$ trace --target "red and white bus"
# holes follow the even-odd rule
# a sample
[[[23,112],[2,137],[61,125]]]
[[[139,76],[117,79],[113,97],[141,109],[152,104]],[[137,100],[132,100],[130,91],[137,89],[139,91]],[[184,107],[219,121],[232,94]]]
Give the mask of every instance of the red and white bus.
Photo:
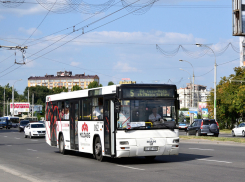
[[[58,147],[60,151],[63,155],[69,150],[71,150],[93,154],[96,159],[101,161],[104,156],[116,158],[127,157],[144,156],[149,159],[153,159],[157,156],[166,155],[178,155],[179,151],[179,131],[176,126],[178,122],[178,115],[179,103],[176,85],[158,84],[121,84],[77,91],[46,96],[46,142],[51,146]]]

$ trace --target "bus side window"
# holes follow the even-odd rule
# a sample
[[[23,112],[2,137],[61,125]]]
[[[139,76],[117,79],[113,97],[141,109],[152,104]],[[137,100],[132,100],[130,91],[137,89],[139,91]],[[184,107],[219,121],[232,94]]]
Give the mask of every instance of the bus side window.
[[[58,102],[58,107],[59,113],[58,120],[61,121],[65,119],[64,117],[65,111],[65,107],[64,109],[65,105],[64,107],[64,102]]]
[[[91,99],[84,99],[83,102],[82,109],[82,113],[83,115],[82,116],[83,120],[91,120]]]

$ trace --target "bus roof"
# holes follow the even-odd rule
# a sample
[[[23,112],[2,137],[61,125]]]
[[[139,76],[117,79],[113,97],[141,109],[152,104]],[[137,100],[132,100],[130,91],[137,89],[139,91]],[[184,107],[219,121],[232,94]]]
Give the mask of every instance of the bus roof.
[[[89,96],[89,91],[94,90],[100,90],[101,92],[100,96],[101,95],[116,94],[116,88],[119,87],[157,87],[166,87],[171,88],[175,90],[177,89],[176,85],[170,84],[120,84],[116,85],[112,85],[108,86],[100,87],[89,89],[81,90],[70,92],[63,92],[58,94],[50,95],[46,96],[46,102],[53,101],[63,100],[68,99],[78,98],[87,97]]]

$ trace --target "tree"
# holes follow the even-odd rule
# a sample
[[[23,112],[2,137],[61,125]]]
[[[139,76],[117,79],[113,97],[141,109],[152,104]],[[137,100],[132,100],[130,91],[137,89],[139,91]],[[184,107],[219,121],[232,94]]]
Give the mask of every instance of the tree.
[[[56,87],[52,88],[52,92],[51,90],[52,93],[50,94],[58,94],[62,92],[68,92],[68,88],[67,88],[63,86],[64,87],[59,88],[61,87]]]
[[[185,117],[183,112],[180,112],[179,119],[179,123],[184,122]]]
[[[71,91],[82,90],[81,86],[80,88],[79,85],[76,85],[72,87]]]
[[[108,86],[113,85],[115,85],[114,82],[110,81],[108,82]]]
[[[245,109],[244,105],[245,101],[245,94],[244,96],[245,90],[245,81],[245,71],[243,68],[239,67],[235,67],[234,70],[235,73],[230,75],[229,77],[222,77],[216,89],[216,113],[217,121],[219,122],[220,128],[233,128],[235,123],[239,120],[240,120],[244,121],[244,117]],[[214,102],[214,94],[212,89],[209,99],[208,97],[208,106],[207,106],[209,111],[210,117],[213,117],[214,113],[213,114]],[[239,80],[238,82],[236,81]]]
[[[189,108],[181,108],[180,111],[189,111]]]
[[[89,86],[88,84],[88,89],[93,88],[102,87],[102,84],[98,84],[98,82],[96,81],[92,81],[94,82],[90,82]]]

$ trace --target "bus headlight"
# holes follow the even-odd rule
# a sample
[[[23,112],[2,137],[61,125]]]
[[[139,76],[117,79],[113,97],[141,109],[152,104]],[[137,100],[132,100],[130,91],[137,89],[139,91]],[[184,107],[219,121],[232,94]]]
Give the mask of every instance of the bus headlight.
[[[129,142],[127,141],[120,141],[120,145],[129,145]]]
[[[174,138],[173,143],[179,143],[179,139],[175,139]]]

